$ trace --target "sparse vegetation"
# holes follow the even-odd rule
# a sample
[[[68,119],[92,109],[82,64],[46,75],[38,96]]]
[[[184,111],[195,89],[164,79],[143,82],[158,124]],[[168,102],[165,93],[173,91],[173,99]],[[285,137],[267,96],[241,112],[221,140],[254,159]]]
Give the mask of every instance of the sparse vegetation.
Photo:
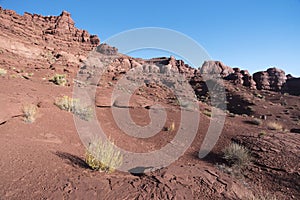
[[[57,74],[53,76],[50,80],[52,82],[56,84],[56,85],[65,86],[67,83],[66,75],[64,74]]]
[[[267,128],[270,130],[274,130],[279,131],[283,130],[283,126],[280,124],[276,122],[270,122],[267,124]]]
[[[213,116],[212,115],[211,111],[206,109],[206,110],[203,111],[203,114],[209,117]]]
[[[175,122],[172,122],[168,128],[168,131],[174,131],[175,129]]]
[[[223,157],[230,165],[240,167],[240,168],[246,165],[250,162],[250,154],[248,149],[247,148],[236,143],[232,143],[227,147],[223,150],[224,155]]]
[[[259,133],[258,136],[261,137],[265,136],[267,133],[263,131]]]
[[[0,68],[0,76],[3,76],[7,74],[7,70]]]
[[[257,97],[257,98],[264,99],[264,96],[260,95],[262,94],[256,93],[253,95]]]
[[[117,168],[121,166],[123,162],[123,157],[121,153],[118,149],[115,148],[114,144],[109,141],[102,141],[101,139],[97,139],[97,140],[92,141],[89,145],[88,149],[87,149],[85,161],[92,169],[107,172],[107,173],[111,173]]]
[[[60,109],[65,110],[69,112],[71,112],[77,116],[81,119],[88,121],[92,118],[93,114],[93,112],[91,106],[84,106],[80,103],[79,99],[74,99],[68,96],[62,96],[64,97],[57,98],[54,104],[60,108]]]
[[[30,104],[23,106],[23,108],[22,109],[24,117],[24,121],[28,123],[33,123],[35,121],[37,114],[37,110],[38,110],[37,106],[32,104]]]

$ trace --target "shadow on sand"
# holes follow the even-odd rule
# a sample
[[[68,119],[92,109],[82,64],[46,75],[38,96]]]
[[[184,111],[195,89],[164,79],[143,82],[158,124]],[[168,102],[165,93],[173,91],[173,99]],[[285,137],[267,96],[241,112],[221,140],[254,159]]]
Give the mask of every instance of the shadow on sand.
[[[56,155],[67,162],[67,164],[69,164],[73,166],[74,167],[78,167],[86,169],[90,169],[90,168],[85,161],[81,158],[77,156],[64,152],[57,151],[57,152],[53,153]]]

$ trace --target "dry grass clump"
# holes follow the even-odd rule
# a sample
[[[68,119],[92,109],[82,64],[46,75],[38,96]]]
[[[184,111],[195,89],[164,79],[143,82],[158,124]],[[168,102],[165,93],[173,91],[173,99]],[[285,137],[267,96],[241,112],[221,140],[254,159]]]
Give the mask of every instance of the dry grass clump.
[[[224,153],[223,157],[230,165],[239,167],[241,168],[249,163],[251,159],[249,150],[247,148],[236,143],[231,143],[229,146],[224,149],[223,153]]]
[[[276,122],[270,122],[267,124],[267,128],[270,130],[275,130],[279,131],[283,130],[283,126],[280,124]]]
[[[93,112],[91,106],[84,106],[80,103],[79,99],[75,99],[68,96],[65,96],[57,98],[54,104],[60,108],[60,109],[65,110],[69,112],[71,112],[77,116],[81,119],[88,121],[92,118],[93,114]]]
[[[264,136],[268,134],[264,131],[261,131],[258,135],[259,137],[263,137]]]
[[[79,105],[79,99],[75,99],[68,96],[64,96],[62,97],[56,98],[55,105],[59,107],[60,109],[65,110],[69,112],[74,112],[76,110]]]
[[[206,109],[206,110],[203,111],[203,114],[209,117],[213,116],[212,115],[212,112],[211,111]]]
[[[0,68],[0,76],[3,76],[7,74],[7,70]]]
[[[67,83],[66,75],[64,74],[56,74],[49,80],[52,82],[56,84],[56,85],[65,86]]]
[[[114,144],[109,141],[110,140],[104,141],[100,139],[91,142],[87,150],[86,155],[85,161],[92,169],[102,171],[109,173],[111,173],[115,171],[115,169],[121,166],[123,162],[123,157],[121,153],[118,149],[115,148]]]
[[[175,122],[172,122],[168,128],[168,131],[174,131],[175,129]]]
[[[24,121],[28,123],[33,123],[35,120],[37,116],[37,112],[38,108],[37,106],[32,104],[27,104],[29,105],[24,105],[22,109],[24,117]]]

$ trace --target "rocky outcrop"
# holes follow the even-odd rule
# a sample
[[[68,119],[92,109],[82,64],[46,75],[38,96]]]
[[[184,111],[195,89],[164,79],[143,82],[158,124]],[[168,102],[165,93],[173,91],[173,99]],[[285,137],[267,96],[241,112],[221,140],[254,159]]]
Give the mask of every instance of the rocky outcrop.
[[[254,81],[256,82],[257,88],[257,89],[262,90],[260,89],[269,90],[280,92],[287,79],[284,71],[280,69],[276,68],[270,68],[266,71],[258,72],[253,74]]]
[[[89,52],[99,45],[100,41],[97,35],[90,35],[87,31],[83,30],[77,29],[74,22],[71,17],[70,13],[64,11],[58,16],[42,16],[42,15],[26,13],[22,16],[13,11],[0,8],[0,65],[5,68],[9,68],[11,66],[28,66],[29,70],[33,68],[40,69],[49,69],[53,70],[53,73],[65,73],[69,75],[77,73],[78,69],[89,54]]]
[[[58,16],[45,16],[34,14],[26,13],[22,16],[11,10],[5,10],[0,7],[0,50],[6,52],[20,56],[15,60],[11,60],[10,63],[0,63],[5,66],[12,66],[17,64],[17,60],[21,60],[25,57],[28,63],[22,63],[30,66],[32,62],[58,72],[75,72],[80,63],[79,61],[84,61],[89,52],[95,47],[97,47],[97,51],[106,55],[118,55],[121,57],[108,67],[108,71],[112,73],[114,78],[118,78],[118,75],[125,73],[130,69],[135,68],[144,72],[153,72],[171,74],[177,72],[184,74],[187,79],[195,90],[197,94],[202,94],[207,92],[203,78],[204,75],[216,75],[232,83],[237,86],[240,85],[253,89],[262,89],[299,95],[299,80],[290,76],[286,76],[283,70],[276,68],[271,68],[266,71],[257,72],[252,77],[247,70],[242,70],[238,68],[232,68],[219,61],[206,61],[200,69],[193,68],[172,56],[168,58],[164,57],[147,60],[133,58],[124,55],[118,54],[118,49],[105,44],[101,44],[97,35],[90,35],[87,31],[77,29],[74,22],[71,17],[70,13],[64,11]],[[1,57],[8,57],[4,53]]]
[[[225,77],[225,80],[229,80],[233,82],[236,85],[242,85],[252,89],[256,89],[256,84],[249,72],[246,70],[242,70],[238,68],[233,68],[233,70],[234,72]]]
[[[76,46],[80,45],[84,50],[90,50],[101,42],[97,35],[90,35],[87,31],[78,29],[75,26],[75,24],[71,17],[70,13],[63,11],[60,16],[44,16],[36,14],[32,14],[25,12],[23,16],[19,15],[15,12],[10,10],[5,10],[0,7],[0,28],[7,31],[8,36],[20,37],[21,40],[39,45],[42,43],[51,43],[50,46],[56,45],[62,47],[60,48],[67,47]]]
[[[218,61],[205,61],[200,70],[200,74],[213,75],[219,75],[226,80],[231,81],[233,84],[238,85],[242,85],[249,88],[254,89],[256,89],[256,84],[253,78],[247,70],[242,70],[238,68],[232,68],[223,64],[222,62]]]
[[[234,73],[234,70],[230,67],[223,64],[222,62],[218,61],[205,61],[200,70],[201,75],[202,74],[215,75],[219,75],[224,78],[228,76],[233,73]]]
[[[295,95],[300,95],[300,78],[293,78],[294,77],[287,79],[287,80],[284,86],[283,91],[290,94]]]
[[[112,47],[106,44],[107,43],[102,43],[104,44],[100,44],[97,48],[97,51],[100,53],[107,55],[117,55],[118,53],[118,49],[116,47]]]

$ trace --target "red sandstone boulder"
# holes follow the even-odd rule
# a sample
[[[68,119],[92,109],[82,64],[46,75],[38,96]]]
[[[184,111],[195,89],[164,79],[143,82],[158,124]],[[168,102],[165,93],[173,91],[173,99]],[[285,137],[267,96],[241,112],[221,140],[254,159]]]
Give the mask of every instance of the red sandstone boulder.
[[[257,89],[261,90],[262,89],[276,91],[281,91],[282,87],[285,83],[287,78],[286,79],[285,73],[283,70],[276,68],[270,68],[266,71],[262,72],[258,72],[254,74],[253,73],[253,78],[256,83],[257,87]]]

